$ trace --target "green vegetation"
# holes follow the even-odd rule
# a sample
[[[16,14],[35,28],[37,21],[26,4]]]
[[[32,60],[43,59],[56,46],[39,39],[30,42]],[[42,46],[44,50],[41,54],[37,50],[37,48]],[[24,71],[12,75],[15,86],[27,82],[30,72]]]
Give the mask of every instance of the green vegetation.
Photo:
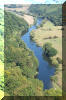
[[[22,36],[26,30],[25,29],[28,27],[26,21],[25,23],[24,19],[21,19],[12,14],[8,12],[5,12],[5,51],[4,49],[5,55],[5,95],[10,96],[15,96],[13,95],[18,96],[40,96],[53,95],[57,95],[55,91],[55,90],[52,89],[52,90],[43,91],[43,83],[39,80],[34,78],[34,77],[36,74],[38,66],[38,62],[32,51],[29,50],[21,39],[20,37],[22,33]],[[13,20],[14,18],[14,22],[18,24],[17,25],[12,22]],[[17,23],[18,21],[19,20],[19,23]],[[21,28],[20,25],[20,23],[21,24]],[[51,91],[51,93],[48,92]],[[17,18],[18,20],[16,20]],[[22,23],[20,22],[24,22]],[[26,28],[24,28],[25,26]],[[54,94],[53,93],[54,91]]]
[[[52,47],[50,43],[46,43],[46,45],[45,43],[43,47],[44,53],[47,57],[52,57],[56,55],[57,54],[57,50]]]
[[[4,87],[4,37],[3,39],[4,31],[4,12],[1,8],[0,11],[0,100],[1,100],[1,99],[4,95],[4,91],[3,93]]]
[[[6,24],[5,24],[5,35],[6,35],[6,32],[7,34],[11,34],[12,35],[15,30],[17,32],[21,31],[20,35],[21,33],[24,34],[27,30],[28,29],[28,24],[24,21],[25,20],[18,17],[13,14],[5,12],[5,19],[4,19]],[[12,20],[10,21],[10,20]],[[7,32],[8,32],[8,33]]]
[[[32,16],[35,16],[47,18],[52,21],[55,25],[62,25],[62,5],[55,5],[57,4],[53,5],[47,4],[48,5],[40,4],[35,4],[37,5],[32,5],[29,7],[29,11],[34,15]]]
[[[57,60],[59,64],[62,64],[62,62],[61,58],[57,57]]]
[[[42,47],[44,51],[43,52],[43,56],[46,56],[44,55],[48,56],[44,58],[46,58],[46,60],[48,60],[51,65],[55,66],[56,70],[55,75],[52,77],[51,78],[53,86],[53,89],[49,90],[48,89],[45,95],[53,95],[54,94],[55,95],[59,94],[58,95],[62,95],[62,35],[61,26],[55,26],[51,21],[46,18],[42,21],[42,23],[36,30],[32,30],[31,35],[31,39],[36,42],[37,45]],[[56,92],[57,91],[59,92],[56,94],[55,94]],[[55,92],[50,92],[53,91]],[[45,52],[45,55],[44,54]],[[55,90],[56,88],[56,91]]]
[[[2,9],[0,9],[0,37],[4,35],[3,33],[4,31],[4,14]]]
[[[56,84],[56,87],[48,90],[44,90],[43,92],[43,83],[37,79],[34,78],[37,72],[38,64],[38,62],[32,51],[29,50],[21,39],[20,37],[26,32],[29,26],[23,18],[20,18],[11,13],[5,11],[5,96],[23,96],[61,96],[62,94],[61,88],[60,90],[57,86]],[[52,7],[51,5],[35,5],[31,5],[31,9],[29,7],[29,11],[30,10],[34,10],[29,12],[31,12],[33,16],[40,17],[46,17],[46,18],[51,20],[53,23],[47,20],[45,24],[44,21],[37,30],[33,31],[32,34],[33,38],[38,36],[40,38],[37,38],[39,45],[42,46],[46,43],[46,39],[47,40],[51,42],[52,41],[56,43],[57,42],[53,40],[57,38],[54,36],[58,34],[55,34],[60,32],[58,31],[61,29],[59,29],[52,24],[54,23],[56,25],[61,25],[61,15],[60,10],[61,12],[61,7],[56,7],[56,5]],[[51,57],[51,60],[54,65],[55,62],[55,66],[60,60],[61,59],[53,59],[53,58],[57,53],[56,48],[55,50],[52,46],[48,46],[50,47],[46,50],[49,51],[48,56]],[[47,32],[46,36],[47,36],[51,35],[51,39],[44,36],[44,31]],[[56,82],[57,78],[57,76],[54,76],[53,78],[52,76],[52,80]],[[34,34],[34,32],[38,34],[39,35]],[[47,7],[49,10],[49,11],[46,9]],[[52,33],[50,35],[50,30]],[[36,8],[37,6],[37,10]],[[57,30],[57,32],[55,31]],[[37,31],[38,30],[38,33]],[[59,39],[58,40],[59,42]],[[42,44],[43,42],[43,45]],[[54,45],[55,47],[55,44]]]
[[[29,50],[21,39],[21,35],[22,35],[26,32],[28,28],[28,24],[26,23],[24,19],[21,19],[15,16],[15,15],[8,12],[5,12],[5,51],[4,49],[5,55],[5,95],[7,94],[11,96],[17,95],[20,96],[37,96],[35,95],[39,96],[43,95],[43,86],[42,82],[37,79],[34,78],[34,77],[36,74],[38,65],[38,61],[34,55],[32,51]]]
[[[44,94],[46,95],[44,96],[54,96],[52,95],[57,96],[61,96],[62,92],[60,89],[55,90],[57,89],[54,90],[52,87],[50,90],[45,90]]]
[[[45,43],[43,46],[43,56],[45,56],[46,54],[46,56],[50,62],[50,63],[56,67],[60,66],[58,65],[61,64],[61,60],[58,56],[56,59],[52,57],[55,57],[57,54],[58,53],[56,49],[52,47],[52,44],[50,43]]]

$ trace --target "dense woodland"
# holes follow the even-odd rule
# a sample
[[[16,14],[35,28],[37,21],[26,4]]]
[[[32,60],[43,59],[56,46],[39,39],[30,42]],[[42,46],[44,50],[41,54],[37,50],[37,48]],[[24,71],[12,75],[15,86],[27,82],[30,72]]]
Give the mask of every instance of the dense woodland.
[[[46,5],[42,4],[38,5],[40,4],[33,5],[33,3],[29,8],[30,14],[31,12],[33,16],[42,17],[46,18],[50,20],[56,25],[62,25],[62,11],[61,13],[62,9],[62,5],[56,4],[58,5],[54,4],[53,5],[49,4]],[[36,10],[36,8],[37,8],[37,9]]]
[[[28,25],[25,21],[24,19],[21,19],[17,17],[13,14],[6,12],[5,13],[5,52],[4,50],[5,54],[5,95],[12,95],[10,96],[17,95],[26,96],[39,95],[43,95],[43,86],[42,82],[37,79],[34,78],[34,77],[36,74],[38,67],[38,61],[36,57],[34,56],[33,52],[29,50],[21,39],[21,35],[25,33],[26,31],[27,28],[28,30]]]

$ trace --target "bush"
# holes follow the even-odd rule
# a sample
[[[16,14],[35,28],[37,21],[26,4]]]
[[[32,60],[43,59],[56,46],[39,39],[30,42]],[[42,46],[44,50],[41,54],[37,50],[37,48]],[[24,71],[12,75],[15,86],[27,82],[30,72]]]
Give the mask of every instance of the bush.
[[[57,57],[57,60],[59,64],[62,64],[62,62],[61,58]]]
[[[56,89],[50,88],[52,89],[46,90],[44,92],[44,96],[61,96],[62,92],[60,89],[54,88]]]
[[[58,62],[55,58],[51,58],[51,64],[55,66],[56,67],[60,66],[59,65]]]
[[[57,50],[56,49],[52,47],[50,43],[46,43],[43,47],[44,53],[47,57],[52,57],[56,55],[57,54]]]

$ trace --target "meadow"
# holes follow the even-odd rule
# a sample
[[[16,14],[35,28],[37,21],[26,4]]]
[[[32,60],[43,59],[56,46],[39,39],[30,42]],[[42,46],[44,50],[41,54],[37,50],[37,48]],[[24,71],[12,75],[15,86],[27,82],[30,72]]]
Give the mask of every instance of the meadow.
[[[32,39],[36,41],[34,42],[36,42],[38,46],[42,46],[47,42],[53,43],[52,44],[52,46],[58,50],[58,55],[56,56],[62,57],[62,52],[61,54],[62,50],[62,44],[61,46],[62,42],[62,26],[55,26],[50,20],[46,19],[44,19],[43,22],[44,23],[42,27],[38,26],[38,28],[37,29],[32,31],[31,34],[31,36],[34,38]]]
[[[48,19],[44,19],[39,27],[38,25],[36,30],[32,30],[31,34],[32,40],[36,42],[37,45],[42,47],[43,49],[43,45],[46,45],[44,44],[49,43],[53,45],[51,46],[57,50],[57,54],[55,56],[51,57],[50,58],[51,64],[55,66],[56,66],[56,70],[55,75],[51,78],[53,82],[53,86],[56,87],[56,88],[61,90],[62,86],[62,64],[59,64],[57,58],[60,58],[62,61],[62,26],[55,26],[54,23],[53,23],[49,20]]]

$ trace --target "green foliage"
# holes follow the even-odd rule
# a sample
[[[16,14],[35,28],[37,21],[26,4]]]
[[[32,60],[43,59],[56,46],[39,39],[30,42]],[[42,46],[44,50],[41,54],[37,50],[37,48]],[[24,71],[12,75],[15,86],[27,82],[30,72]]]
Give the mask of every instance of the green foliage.
[[[5,73],[1,72],[0,73],[0,90],[4,91],[2,90],[4,90],[4,75],[3,74]],[[0,68],[0,70],[1,70],[1,69]]]
[[[4,12],[1,8],[0,11],[0,90],[4,90],[4,67],[3,69],[4,65],[3,63],[4,61],[4,37],[3,39],[4,31]]]
[[[27,31],[28,27],[28,26],[27,22],[23,19],[18,17],[13,14],[9,13],[5,11],[4,15],[5,13],[4,19],[4,23],[6,23],[5,26],[5,37],[6,35],[7,34],[9,34],[10,37],[10,33],[12,36],[13,32],[16,32],[16,31],[19,32],[21,30],[22,35],[23,34]],[[8,35],[6,36],[8,37]],[[7,32],[8,32],[9,33],[7,33]],[[16,33],[14,33],[14,34],[15,34]]]
[[[4,59],[4,40],[1,34],[0,35],[0,59],[3,63]]]
[[[37,69],[38,65],[38,61],[36,57],[34,56],[33,52],[29,50],[21,39],[21,33],[18,31],[22,31],[22,33],[23,35],[26,31],[27,26],[28,28],[26,21],[25,23],[24,19],[20,19],[14,15],[10,13],[6,12],[5,13],[5,48],[4,53],[5,51],[4,55],[5,53],[5,93],[9,94],[11,96],[17,95],[22,96],[29,96],[42,95],[43,91],[43,86],[42,82],[38,81],[40,80],[34,79],[34,75],[35,76]],[[38,83],[38,87],[41,88],[40,91],[37,89],[37,85]],[[35,81],[35,85],[34,83]],[[18,32],[20,33],[17,33]]]
[[[1,8],[0,10],[0,100],[3,98],[4,94],[3,90],[4,92],[4,37],[3,39],[4,31],[4,12]]]
[[[12,96],[16,95],[14,96],[18,95],[16,96],[31,96],[40,95],[40,91],[42,94],[42,90],[43,86],[42,81],[41,83],[38,79],[34,79],[28,78],[22,75],[22,72],[20,68],[16,67],[12,68],[8,68],[6,71],[5,69],[5,94],[6,92]],[[40,90],[39,92],[38,88],[39,86]]]
[[[57,56],[57,60],[59,64],[62,64],[62,59],[58,57]]]
[[[44,95],[47,96],[62,96],[59,94],[62,94],[62,91],[58,89],[55,89],[55,90],[52,88],[48,90],[45,90]]]
[[[47,18],[51,20],[55,25],[62,25],[62,5],[58,5],[54,4],[56,5],[52,5],[46,4],[48,5],[40,4],[35,4],[37,5],[32,5],[29,7],[29,11],[35,16]]]
[[[56,55],[57,54],[57,50],[56,49],[52,47],[50,43],[46,43],[43,47],[44,52],[47,57],[52,57]]]
[[[1,8],[0,10],[0,35],[3,36],[4,34],[4,12]]]
[[[51,64],[55,66],[55,67],[59,67],[59,64],[57,60],[55,59],[57,58],[50,58],[50,60]]]
[[[38,65],[38,61],[34,55],[33,52],[28,49],[23,41],[22,42],[20,35],[21,37],[21,33],[22,31],[22,35],[27,31],[28,27],[28,26],[24,19],[21,19],[19,18],[15,15],[8,12],[5,12],[5,47],[4,51],[5,57],[4,55],[5,63],[5,95],[10,96],[35,96],[52,95],[53,92],[53,95],[56,95],[56,91],[52,90],[48,91],[50,92],[44,92],[43,89],[43,83],[39,80],[34,78],[34,77],[36,74]],[[48,54],[53,56],[56,53],[52,49],[53,53],[50,52],[50,54]],[[51,45],[52,44],[47,44],[46,47],[52,48]]]

